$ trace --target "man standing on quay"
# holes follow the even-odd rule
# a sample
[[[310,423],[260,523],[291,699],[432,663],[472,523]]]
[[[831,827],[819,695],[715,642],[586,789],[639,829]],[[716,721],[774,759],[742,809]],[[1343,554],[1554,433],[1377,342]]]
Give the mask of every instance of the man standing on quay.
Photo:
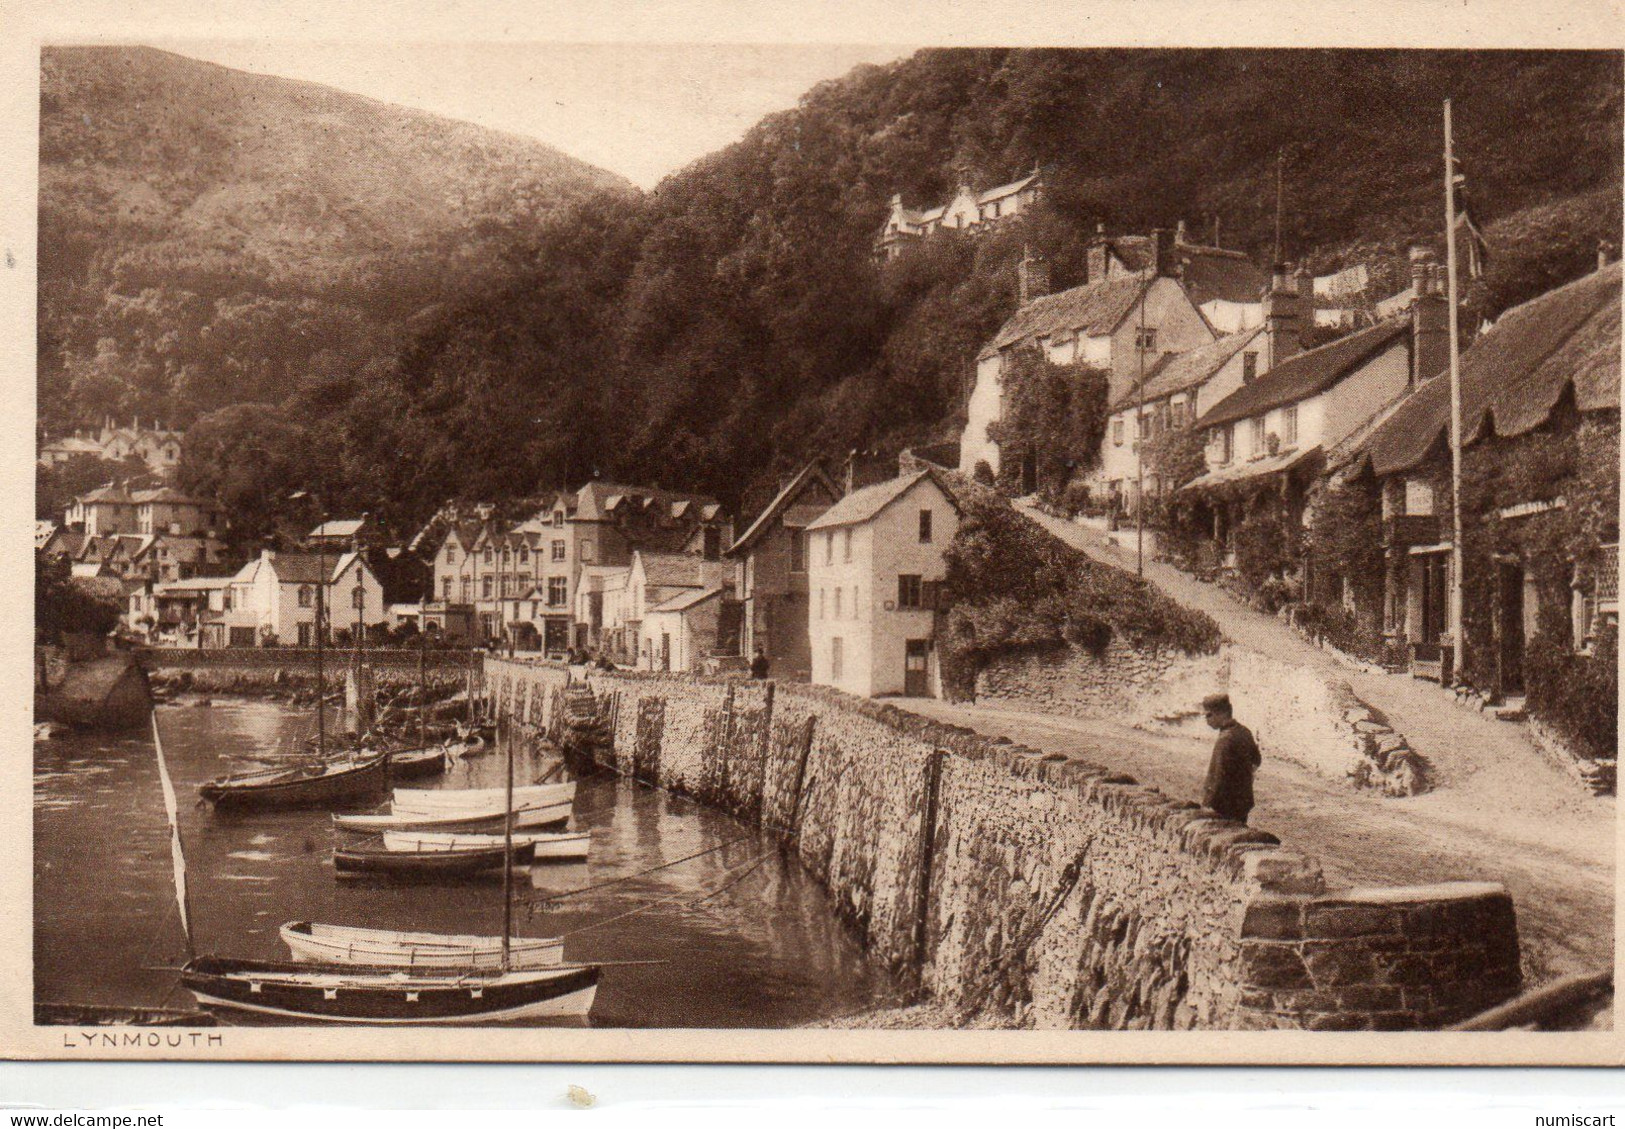
[[[1253,779],[1256,768],[1261,764],[1261,756],[1251,731],[1234,719],[1228,695],[1214,694],[1203,699],[1202,706],[1207,724],[1218,732],[1203,790],[1203,805],[1230,819],[1245,823],[1254,804]]]

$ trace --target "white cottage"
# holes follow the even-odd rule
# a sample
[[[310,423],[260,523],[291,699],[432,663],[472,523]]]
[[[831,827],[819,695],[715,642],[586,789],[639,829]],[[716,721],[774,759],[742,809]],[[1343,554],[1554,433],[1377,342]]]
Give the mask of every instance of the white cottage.
[[[934,642],[935,593],[945,575],[944,550],[957,532],[960,516],[957,504],[929,470],[924,469],[850,493],[806,527],[812,681],[865,696],[888,694],[934,696],[941,684]]]

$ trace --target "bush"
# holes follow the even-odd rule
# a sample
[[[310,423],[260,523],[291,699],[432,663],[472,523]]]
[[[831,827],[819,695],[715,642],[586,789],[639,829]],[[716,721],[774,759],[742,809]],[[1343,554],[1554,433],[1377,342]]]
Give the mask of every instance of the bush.
[[[1591,759],[1617,757],[1617,628],[1609,627],[1598,638],[1590,656],[1574,653],[1567,644],[1545,633],[1537,633],[1525,650],[1524,665],[1528,710],[1548,724],[1578,753]]]
[[[1221,637],[1217,626],[1207,615],[1180,606],[1146,583],[1119,569],[1092,560],[1024,516],[992,492],[965,484],[954,491],[962,509],[961,526],[946,552],[947,570],[942,603],[945,613],[942,653],[943,679],[950,696],[961,700],[973,697],[976,675],[994,656],[1077,647],[1099,654],[1115,637],[1140,647],[1164,647],[1194,654],[1214,651]]]
[[[1266,505],[1249,514],[1235,530],[1234,535],[1238,573],[1250,592],[1257,592],[1265,582],[1273,577],[1282,577],[1295,569],[1298,556],[1298,533],[1276,506]]]
[[[1292,623],[1313,639],[1323,641],[1352,656],[1387,666],[1397,665],[1401,658],[1380,631],[1362,622],[1354,611],[1340,605],[1306,603],[1291,606]]]

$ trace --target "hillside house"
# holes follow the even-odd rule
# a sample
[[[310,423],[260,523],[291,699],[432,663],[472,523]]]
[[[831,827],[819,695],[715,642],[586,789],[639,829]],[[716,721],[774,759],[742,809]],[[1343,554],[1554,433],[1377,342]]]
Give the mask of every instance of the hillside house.
[[[1150,235],[1107,236],[1102,225],[1086,247],[1086,281],[1091,283],[1133,277],[1149,277],[1159,273],[1179,278],[1215,333],[1228,334],[1263,324],[1262,296],[1269,280],[1245,252],[1197,243],[1187,237],[1185,222],[1180,221],[1172,233],[1156,230]]]
[[[335,555],[266,551],[245,565],[231,579],[222,598],[223,611],[204,622],[205,646],[257,646],[273,641],[282,645],[313,646],[317,627],[317,588],[321,587],[327,640],[343,630],[353,638],[358,622],[370,627],[388,621],[382,588],[361,556],[353,552]]]
[[[319,545],[330,552],[354,548],[371,537],[374,528],[369,516],[364,514],[359,518],[326,520],[315,527],[305,536],[305,546],[312,552]]]
[[[106,484],[74,499],[65,513],[65,524],[78,529],[88,536],[139,532],[138,512],[140,507],[132,493],[120,482]]]
[[[888,694],[935,697],[941,686],[935,643],[935,594],[945,574],[944,551],[958,530],[959,506],[927,468],[849,493],[807,526],[810,644],[812,655],[812,681],[865,696]]]
[[[87,456],[118,462],[131,456],[142,458],[152,473],[167,476],[178,466],[184,431],[166,427],[156,420],[150,428],[133,419],[128,427],[120,427],[109,418],[98,431],[79,430],[70,436],[63,436],[41,443],[37,459],[39,465],[54,466],[79,456]]]
[[[180,646],[195,646],[198,642],[199,625],[206,620],[220,617],[226,610],[225,597],[232,577],[195,577],[161,584],[153,588],[154,625],[150,633],[156,643]]]
[[[1023,178],[978,192],[962,180],[950,201],[933,208],[918,210],[905,207],[900,193],[891,197],[889,214],[875,242],[876,256],[883,260],[895,258],[914,242],[940,230],[980,231],[1029,211],[1041,197],[1043,188],[1041,171],[1036,169]]]
[[[1617,632],[1620,333],[1621,268],[1618,262],[1506,312],[1461,358],[1465,557],[1463,574],[1464,666],[1457,672],[1447,613],[1453,537],[1449,440],[1450,391],[1447,377],[1424,383],[1370,434],[1345,476],[1362,476],[1379,496],[1386,567],[1379,587],[1380,607],[1359,608],[1401,646],[1414,674],[1449,682],[1457,675],[1502,699],[1523,695],[1538,675],[1553,676],[1525,661],[1532,645],[1588,657],[1601,634]]]
[[[1448,344],[1445,303],[1436,283],[1437,269],[1419,264],[1430,280],[1408,318],[1383,322],[1307,351],[1300,351],[1300,333],[1313,316],[1306,288],[1289,280],[1284,270],[1278,271],[1266,300],[1267,318],[1262,340],[1269,371],[1233,391],[1202,414],[1194,425],[1206,436],[1206,473],[1181,488],[1185,495],[1204,510],[1228,563],[1232,563],[1236,531],[1251,515],[1277,505],[1289,528],[1301,527],[1306,493],[1325,466],[1324,453],[1343,443],[1448,362]]]
[[[740,597],[743,604],[742,654],[749,659],[759,647],[770,660],[772,675],[777,678],[803,680],[811,678],[811,655],[806,528],[840,499],[841,491],[817,463],[809,463],[785,485],[727,552],[740,566]]]
[[[960,440],[960,470],[970,476],[982,461],[996,474],[1001,470],[1001,450],[988,428],[1004,418],[1009,395],[1003,379],[1018,349],[1037,348],[1049,362],[1060,365],[1081,363],[1106,371],[1109,377],[1108,402],[1122,397],[1166,352],[1183,352],[1212,342],[1217,335],[1174,273],[1172,233],[1159,232],[1149,271],[1113,275],[1050,295],[1046,266],[1025,259],[1019,270],[1022,304],[978,356],[975,383],[967,405],[967,424]],[[1030,489],[1033,468],[1024,466],[1023,477]]]

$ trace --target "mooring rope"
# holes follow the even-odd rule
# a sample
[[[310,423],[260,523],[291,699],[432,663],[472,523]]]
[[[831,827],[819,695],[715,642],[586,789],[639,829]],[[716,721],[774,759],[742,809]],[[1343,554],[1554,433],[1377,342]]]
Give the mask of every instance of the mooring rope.
[[[744,879],[764,862],[767,856],[764,852],[748,862],[725,873],[729,880],[709,892],[697,897],[692,897],[686,893],[674,895],[651,901],[611,917],[566,931],[558,936],[565,938],[609,924],[663,905],[681,901],[686,906],[697,905],[718,895]]]
[[[585,886],[542,896],[526,896],[521,902],[533,908],[602,889],[639,878],[721,850],[756,836],[752,835],[742,835],[706,849],[633,873]]]

